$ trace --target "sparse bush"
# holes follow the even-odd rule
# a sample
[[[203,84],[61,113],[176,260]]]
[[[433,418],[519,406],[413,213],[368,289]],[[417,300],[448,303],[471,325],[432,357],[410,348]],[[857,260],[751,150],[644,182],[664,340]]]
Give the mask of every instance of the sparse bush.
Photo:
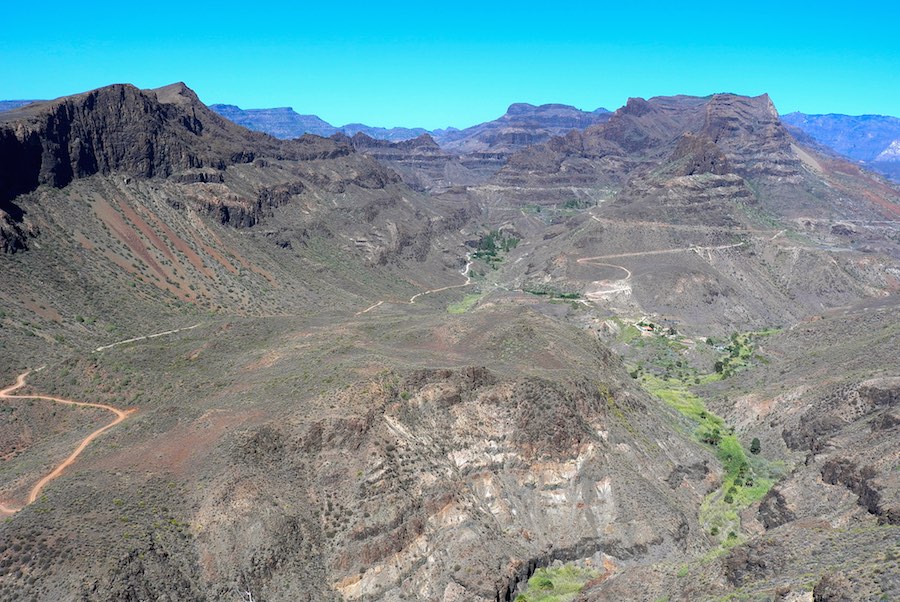
[[[755,455],[760,453],[761,449],[761,443],[758,438],[754,437],[751,442],[750,449],[751,454]]]

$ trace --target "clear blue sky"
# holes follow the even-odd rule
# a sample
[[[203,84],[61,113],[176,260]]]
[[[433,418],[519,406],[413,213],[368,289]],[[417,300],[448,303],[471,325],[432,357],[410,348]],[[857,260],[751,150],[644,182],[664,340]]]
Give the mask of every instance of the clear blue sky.
[[[354,121],[385,126],[460,127],[495,118],[512,102],[560,102],[586,109],[619,107],[629,98],[681,93],[700,95],[725,91],[754,95],[768,91],[780,111],[900,114],[900,2],[850,3],[833,10],[827,2],[703,2],[485,2],[456,1],[282,2],[139,2],[102,0],[94,2],[7,2],[1,12],[4,22],[0,39],[0,99],[52,98],[122,81],[149,88],[183,80],[207,103],[231,103],[246,108],[290,106],[299,112],[316,114],[336,125]]]

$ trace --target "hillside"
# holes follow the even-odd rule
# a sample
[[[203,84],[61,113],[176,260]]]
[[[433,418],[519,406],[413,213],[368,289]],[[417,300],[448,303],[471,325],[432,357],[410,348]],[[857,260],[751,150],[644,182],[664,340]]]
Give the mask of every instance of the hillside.
[[[400,143],[358,134],[283,140],[239,127],[205,106],[187,86],[176,84],[151,91],[120,84],[0,114],[0,260],[2,415],[0,426],[0,599],[136,601],[150,599],[207,600],[385,600],[484,601],[550,599],[808,599],[842,589],[863,600],[900,596],[897,504],[898,298],[900,294],[900,189],[790,134],[767,95],[633,99],[611,115],[589,115],[566,106],[516,106],[493,126],[458,137],[505,155],[488,165],[484,150],[450,151],[426,134]]]

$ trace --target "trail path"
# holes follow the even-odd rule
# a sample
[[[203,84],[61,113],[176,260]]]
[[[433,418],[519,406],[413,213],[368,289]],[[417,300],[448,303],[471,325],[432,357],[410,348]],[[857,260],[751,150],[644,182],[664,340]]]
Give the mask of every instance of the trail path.
[[[117,346],[129,343],[163,336],[194,329],[202,325],[198,323],[192,326],[176,329],[148,335],[131,338],[96,348],[95,353]]]
[[[411,297],[408,304],[415,304],[415,301],[418,297],[455,288],[459,288],[467,286],[471,284],[471,277],[468,275],[473,262],[469,259],[462,274],[466,279],[465,283],[456,285],[452,285],[434,289],[427,290],[419,293]]]
[[[412,296],[406,304],[415,304],[416,300],[420,297],[434,293],[461,287],[469,286],[472,281],[469,272],[473,262],[467,254],[467,263],[464,269],[461,273],[467,280],[461,284],[447,286],[423,291]],[[384,304],[387,300],[381,300],[365,309],[355,313],[354,315],[357,316],[367,313]]]
[[[595,292],[595,296],[602,297],[616,293],[631,292],[631,287],[629,283],[632,277],[632,272],[623,266],[620,265],[595,261],[597,257],[578,258],[577,263],[596,266],[610,267],[621,270],[626,274],[626,278],[616,280],[614,285],[609,288]],[[604,283],[598,282],[597,285],[603,285]],[[591,295],[586,296],[591,297]]]
[[[384,299],[376,303],[365,309],[355,313],[354,315],[357,316],[367,313],[372,310],[376,308],[384,303]]]
[[[108,430],[125,420],[128,416],[135,412],[136,409],[122,410],[106,404],[87,402],[82,402],[56,397],[40,395],[12,395],[11,393],[24,386],[30,370],[18,376],[16,383],[0,391],[0,399],[39,399],[69,405],[102,409],[114,414],[115,418],[112,422],[94,431],[80,442],[74,451],[48,474],[39,480],[32,488],[29,493],[26,505],[36,501],[47,484],[61,475],[67,468],[71,466],[92,441]],[[13,514],[23,508],[0,504],[0,514]]]
[[[727,245],[711,246],[694,246],[671,249],[614,254],[581,258],[576,262],[582,264],[615,268],[624,272],[625,278],[616,280],[611,282],[601,281],[595,283],[600,289],[587,294],[591,300],[603,299],[614,293],[630,293],[632,289],[630,282],[633,273],[627,268],[621,265],[600,261],[605,260],[647,256],[661,254],[671,254],[691,251],[699,253],[711,253],[711,251],[740,247],[747,243],[741,242]],[[600,221],[595,216],[591,215],[593,219]]]
[[[671,254],[691,251],[698,252],[729,249],[744,246],[747,242],[741,242],[732,244],[715,246],[693,246],[649,251],[633,252],[583,258],[578,260],[580,262],[609,259],[636,257],[664,254]],[[622,266],[612,266],[616,268]]]

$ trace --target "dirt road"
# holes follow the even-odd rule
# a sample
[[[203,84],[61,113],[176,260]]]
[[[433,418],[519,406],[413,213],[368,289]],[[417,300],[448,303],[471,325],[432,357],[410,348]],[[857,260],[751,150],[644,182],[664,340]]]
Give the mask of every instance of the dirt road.
[[[105,432],[123,421],[129,416],[136,411],[135,409],[123,410],[105,404],[88,402],[82,402],[49,396],[37,395],[12,395],[11,393],[24,386],[27,377],[30,371],[18,375],[16,383],[0,391],[0,399],[36,399],[69,405],[102,409],[114,414],[115,418],[112,422],[94,431],[84,439],[80,443],[72,453],[49,473],[39,480],[32,488],[29,493],[26,504],[30,504],[36,501],[47,484],[61,475],[68,467],[72,465],[91,442]],[[0,503],[0,514],[12,514],[22,509],[21,507],[8,506]]]
[[[467,286],[471,284],[471,277],[468,275],[473,262],[467,257],[467,263],[464,269],[461,273],[466,278],[466,282],[462,284],[446,286],[440,288],[423,291],[411,297],[408,304],[415,304],[415,301],[418,297],[455,288],[459,288]]]
[[[160,337],[180,332],[194,329],[202,325],[199,323],[192,326],[162,332],[153,334],[131,338],[96,348],[95,353],[121,345],[133,342]]]

